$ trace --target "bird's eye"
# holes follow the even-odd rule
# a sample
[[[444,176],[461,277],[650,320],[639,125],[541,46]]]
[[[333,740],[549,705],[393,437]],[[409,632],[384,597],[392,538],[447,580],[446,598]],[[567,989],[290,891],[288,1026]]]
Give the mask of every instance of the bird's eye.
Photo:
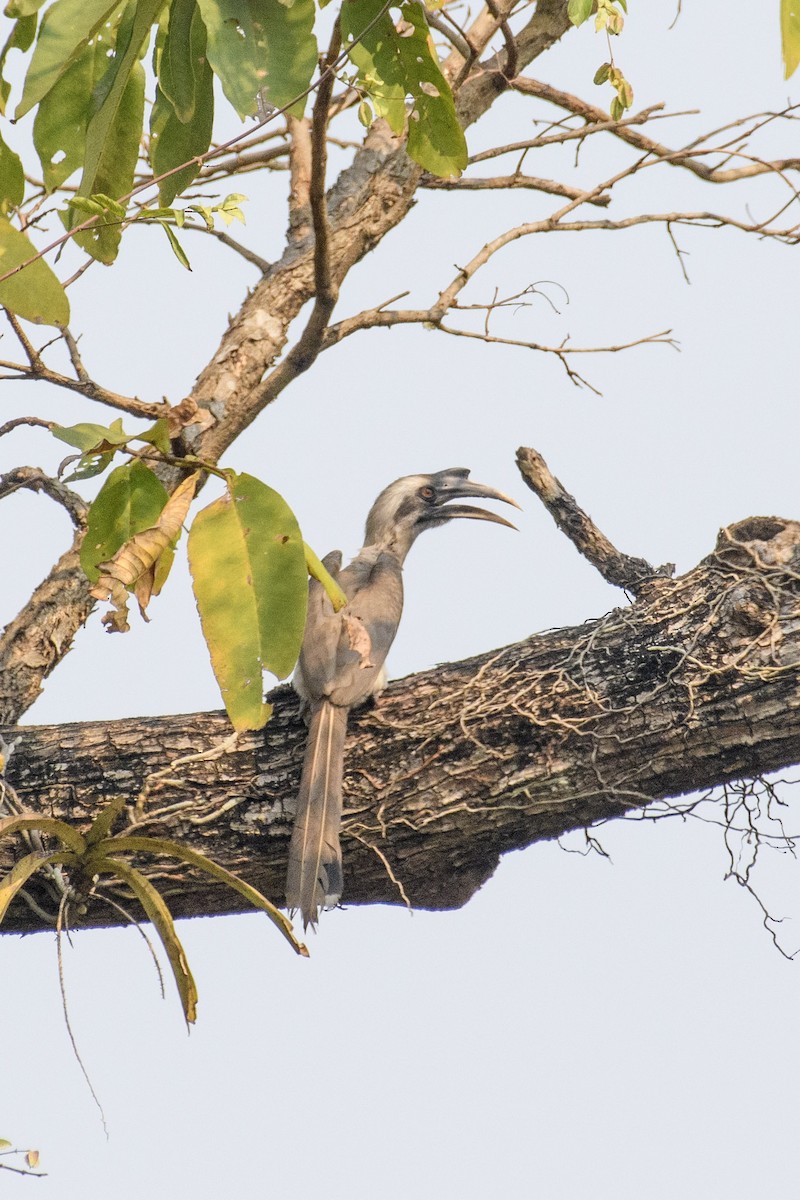
[[[424,501],[431,502],[434,500],[436,493],[434,488],[428,485],[425,485],[419,489],[419,495]]]

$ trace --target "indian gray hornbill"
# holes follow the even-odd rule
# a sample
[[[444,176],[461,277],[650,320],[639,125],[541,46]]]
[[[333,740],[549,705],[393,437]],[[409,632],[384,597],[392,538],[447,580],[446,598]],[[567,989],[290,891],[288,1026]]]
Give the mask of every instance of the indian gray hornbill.
[[[427,475],[413,475],[398,479],[381,492],[368,514],[363,548],[343,571],[341,552],[333,551],[322,561],[346,594],[349,603],[337,613],[323,588],[315,579],[310,582],[308,613],[300,656],[293,683],[308,710],[309,729],[288,863],[286,899],[290,912],[299,909],[305,926],[316,923],[320,907],[335,907],[342,895],[343,879],[339,834],[342,809],[343,752],[349,711],[382,691],[386,683],[385,660],[397,631],[403,608],[402,569],[407,554],[419,533],[457,518],[485,520],[516,528],[499,515],[458,501],[468,498],[498,500],[519,507],[514,500],[490,487],[470,481],[468,468],[454,468]]]

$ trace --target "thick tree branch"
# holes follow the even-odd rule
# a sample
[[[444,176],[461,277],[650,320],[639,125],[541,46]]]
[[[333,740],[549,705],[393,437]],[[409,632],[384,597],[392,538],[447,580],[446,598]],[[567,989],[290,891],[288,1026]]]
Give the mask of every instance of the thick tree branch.
[[[348,903],[402,903],[404,892],[415,907],[448,908],[463,904],[493,872],[502,854],[693,790],[705,790],[800,761],[800,522],[755,517],[722,531],[715,552],[681,579],[654,579],[645,597],[590,624],[534,636],[517,645],[392,683],[376,709],[355,715],[347,751],[344,844]],[[182,839],[244,875],[279,900],[304,734],[293,693],[284,687],[275,692],[276,714],[263,734],[243,734],[233,742],[223,713],[5,731],[20,739],[6,774],[23,806],[84,824],[114,795],[127,795],[135,829]],[[239,898],[161,862],[147,866],[177,914],[239,912]],[[20,931],[42,927],[33,911],[19,902],[5,924]],[[118,919],[99,903],[87,913],[90,925]],[[10,843],[0,847],[0,868],[8,870],[18,850]],[[46,909],[47,896],[32,895]]]
[[[43,682],[68,651],[76,632],[87,618],[95,603],[89,592],[90,585],[80,565],[78,550],[83,532],[77,532],[71,548],[61,556],[47,576],[35,590],[23,610],[5,629],[0,640],[0,723],[14,722],[33,703],[41,691]]]

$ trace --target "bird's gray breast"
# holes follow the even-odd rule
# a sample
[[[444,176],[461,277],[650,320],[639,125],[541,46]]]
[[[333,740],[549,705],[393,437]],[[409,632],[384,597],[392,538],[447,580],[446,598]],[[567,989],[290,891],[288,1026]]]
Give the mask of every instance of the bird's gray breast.
[[[320,584],[312,579],[309,591],[309,605],[303,644],[293,684],[299,694],[310,703],[324,699],[345,707],[352,707],[363,703],[383,686],[385,660],[397,631],[403,604],[402,568],[392,552],[367,547],[338,576],[338,581],[348,598],[348,604],[337,614]]]

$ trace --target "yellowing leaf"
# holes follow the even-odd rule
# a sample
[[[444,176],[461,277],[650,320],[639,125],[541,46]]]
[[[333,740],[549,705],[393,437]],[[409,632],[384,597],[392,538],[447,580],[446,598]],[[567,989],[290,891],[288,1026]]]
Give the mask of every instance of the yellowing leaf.
[[[290,920],[256,889],[238,876],[189,847],[167,839],[133,836],[123,836],[107,841],[104,851],[110,856],[121,853],[144,853],[174,857],[200,870],[239,893],[255,907],[265,912],[290,944],[297,954],[307,958],[309,950],[295,937]]]
[[[34,830],[57,838],[73,853],[79,857],[86,852],[86,841],[77,829],[66,822],[55,818],[28,813],[0,818],[0,839],[18,832]]]
[[[340,585],[327,570],[310,546],[304,544],[306,564],[309,575],[321,583],[333,605],[334,611],[338,611],[347,604],[347,597]]]
[[[25,1156],[26,1162],[29,1168],[34,1168],[39,1164],[40,1154],[38,1150],[28,1150]]]
[[[260,729],[269,717],[271,708],[263,702],[263,673],[265,669],[284,679],[294,666],[302,640],[307,600],[307,576],[303,543],[296,519],[280,495],[250,475],[229,474],[229,492],[196,516],[189,536],[188,553],[197,604],[213,667],[230,720],[236,729]]]
[[[117,875],[131,888],[162,941],[171,967],[181,1001],[186,1021],[190,1024],[196,1022],[197,989],[182,945],[177,935],[172,917],[165,902],[155,887],[139,872],[126,863],[116,859],[106,858],[93,864],[97,873]]]
[[[781,0],[780,21],[781,27],[782,49],[785,71],[785,78],[789,78],[800,64],[800,0]]]
[[[47,854],[39,851],[35,851],[18,860],[8,874],[0,880],[0,923],[4,918],[9,906],[18,892],[38,870],[59,856],[55,854]]]

